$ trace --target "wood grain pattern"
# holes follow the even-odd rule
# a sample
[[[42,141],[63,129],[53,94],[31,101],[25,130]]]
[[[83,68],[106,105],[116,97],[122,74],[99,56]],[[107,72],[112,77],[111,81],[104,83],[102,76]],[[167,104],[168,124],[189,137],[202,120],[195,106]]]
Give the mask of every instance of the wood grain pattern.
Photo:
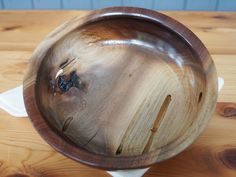
[[[32,127],[29,119],[15,119],[0,109],[0,176],[4,177],[8,175],[23,174],[30,176],[29,173],[33,168],[36,174],[40,172],[44,176],[83,177],[98,176],[105,177],[109,175],[100,170],[93,169],[75,162],[57,153],[43,141]],[[234,177],[236,173],[234,166],[236,139],[236,128],[235,119],[231,119],[223,117],[216,113],[207,128],[197,141],[189,148],[182,153],[171,159],[157,164],[150,169],[145,175],[145,177],[159,176],[162,177],[178,177],[182,176],[195,177]],[[0,73],[0,90],[1,92],[21,84],[28,60],[34,47],[51,30],[62,22],[76,15],[82,15],[86,12],[55,12],[51,11],[39,12],[28,12],[28,16],[24,16],[25,12],[0,12],[0,28],[10,27],[15,25],[23,27],[19,29],[7,31],[0,30],[0,54],[1,58]],[[236,102],[236,62],[233,48],[235,45],[234,40],[227,36],[226,31],[231,31],[232,38],[236,35],[233,32],[235,28],[233,22],[236,17],[233,13],[228,14],[220,13],[202,13],[204,14],[179,12],[180,13],[168,13],[188,26],[198,34],[206,34],[201,36],[201,40],[208,44],[208,48],[211,47],[212,56],[216,65],[218,75],[224,77],[225,81],[225,85],[218,98],[218,102]],[[212,31],[203,32],[205,25],[214,29],[225,27],[224,30],[218,30],[217,35]],[[219,19],[227,19],[225,20],[213,20],[212,16],[219,16]],[[4,35],[14,36],[7,39]],[[199,22],[202,15],[203,24]],[[192,22],[189,15],[192,15]]]
[[[24,15],[30,12],[20,11],[16,11],[12,12],[6,11],[1,12],[0,29],[1,31],[0,36],[1,40],[0,45],[0,50],[7,50],[9,51],[13,49],[32,51],[43,38],[51,31],[56,27],[67,20],[75,16],[83,16],[88,12],[80,11],[59,11],[56,13],[52,11],[44,11],[44,13],[37,11],[31,11],[32,15]],[[236,54],[236,24],[234,23],[236,20],[235,13],[211,13],[203,12],[199,13],[191,12],[166,12],[166,14],[176,19],[191,29],[204,43],[211,54]],[[21,27],[13,30],[4,30],[5,27],[13,27],[15,26],[19,26]]]
[[[69,157],[86,164],[105,169],[123,169],[144,167],[171,157],[183,150],[195,140],[201,132],[210,118],[215,107],[217,96],[217,77],[214,64],[207,50],[198,38],[184,26],[165,15],[145,9],[126,7],[114,7],[95,11],[82,18],[75,18],[66,22],[48,35],[46,39],[37,47],[31,58],[24,82],[24,99],[27,111],[35,127],[44,139],[56,149]]]

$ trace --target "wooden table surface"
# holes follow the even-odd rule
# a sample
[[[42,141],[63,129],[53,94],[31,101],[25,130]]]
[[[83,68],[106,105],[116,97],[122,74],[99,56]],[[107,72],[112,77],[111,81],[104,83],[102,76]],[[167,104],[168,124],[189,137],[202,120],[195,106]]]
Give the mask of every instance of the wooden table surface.
[[[0,177],[15,177],[19,174],[26,174],[20,177],[89,177],[93,176],[100,177],[108,177],[109,175],[103,171],[91,168],[75,162],[54,151],[50,146],[46,144],[33,128],[28,118],[16,119],[0,109]],[[236,177],[236,116],[230,117],[220,116],[216,111],[206,130],[202,134],[193,145],[183,152],[173,158],[155,165],[144,175],[147,177],[155,176],[162,177]],[[75,16],[81,16],[88,12],[76,11],[0,11],[0,92],[4,91],[17,86],[21,84],[28,60],[37,44],[52,30],[61,23]],[[209,50],[217,67],[218,75],[224,77],[225,81],[225,85],[218,98],[218,102],[236,102],[236,13],[213,13],[206,12],[202,13],[194,12],[166,12],[166,14],[178,20],[190,28],[203,42]]]

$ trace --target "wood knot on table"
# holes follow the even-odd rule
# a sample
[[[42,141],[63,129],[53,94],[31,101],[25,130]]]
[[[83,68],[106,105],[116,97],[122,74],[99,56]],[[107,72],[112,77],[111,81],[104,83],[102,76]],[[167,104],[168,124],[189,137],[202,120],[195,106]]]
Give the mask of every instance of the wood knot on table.
[[[19,25],[15,25],[15,26],[4,27],[3,30],[4,31],[10,31],[21,28],[23,26]]]
[[[217,108],[216,109],[218,114],[224,117],[233,118],[231,117],[236,117],[236,105],[235,103],[225,102],[224,103],[220,102],[217,104]]]
[[[236,170],[236,148],[228,148],[230,149],[226,149],[219,153],[219,158],[220,160],[226,167]]]

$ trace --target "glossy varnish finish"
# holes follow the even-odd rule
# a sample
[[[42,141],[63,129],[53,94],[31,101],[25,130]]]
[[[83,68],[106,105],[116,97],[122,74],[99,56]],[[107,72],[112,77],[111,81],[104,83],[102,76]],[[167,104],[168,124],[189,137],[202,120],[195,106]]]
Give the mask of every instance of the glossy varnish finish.
[[[195,35],[182,25],[166,16],[152,11],[134,8],[111,8],[103,10],[96,11],[89,15],[82,18],[75,18],[55,30],[41,43],[32,56],[28,71],[24,81],[24,97],[27,109],[34,125],[45,140],[55,148],[69,157],[84,163],[101,168],[112,169],[136,168],[146,166],[173,156],[184,149],[195,140],[210,118],[216,102],[217,94],[217,84],[215,68],[207,50]]]

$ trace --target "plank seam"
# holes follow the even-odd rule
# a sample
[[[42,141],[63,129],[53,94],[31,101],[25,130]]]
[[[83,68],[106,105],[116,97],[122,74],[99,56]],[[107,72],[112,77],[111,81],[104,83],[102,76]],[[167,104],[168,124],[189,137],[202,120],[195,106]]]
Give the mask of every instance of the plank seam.
[[[5,5],[3,1],[4,0],[1,0],[1,4],[3,9],[5,9]]]
[[[31,3],[32,9],[36,9],[35,8],[34,0],[31,0]]]
[[[220,0],[217,0],[216,3],[215,7],[215,11],[218,11],[219,1]]]
[[[92,9],[93,11],[94,7],[93,0],[90,0],[90,9]]]
[[[121,0],[121,6],[124,6],[124,0]]]
[[[156,0],[152,0],[152,9],[156,8],[155,7],[155,2],[154,1]]]
[[[187,0],[184,0],[183,9],[184,10],[186,10],[187,6]]]
[[[60,9],[64,9],[63,0],[60,0]]]

